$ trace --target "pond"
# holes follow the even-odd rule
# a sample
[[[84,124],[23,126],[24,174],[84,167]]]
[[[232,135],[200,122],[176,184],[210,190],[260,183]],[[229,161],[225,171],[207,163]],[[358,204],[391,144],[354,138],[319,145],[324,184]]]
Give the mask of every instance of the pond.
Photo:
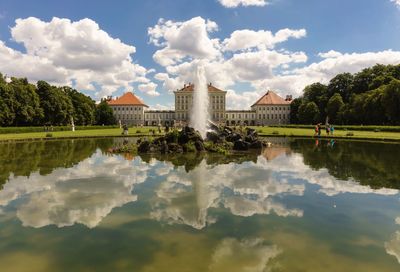
[[[112,155],[107,153],[109,147],[120,143],[120,139],[67,140],[0,144],[0,259],[1,271],[272,271],[400,271],[400,265],[400,145],[394,144],[340,141],[294,140],[276,138],[268,140],[273,144],[261,152],[230,155],[200,154],[153,156]]]

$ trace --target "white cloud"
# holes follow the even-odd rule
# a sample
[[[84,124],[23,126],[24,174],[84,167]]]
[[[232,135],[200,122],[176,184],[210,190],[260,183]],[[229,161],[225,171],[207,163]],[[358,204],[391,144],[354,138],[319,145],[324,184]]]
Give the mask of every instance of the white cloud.
[[[34,17],[23,19],[16,19],[16,25],[11,28],[12,39],[25,47],[26,54],[10,48],[0,41],[0,71],[15,76],[26,77],[33,82],[42,79],[57,85],[71,85],[74,80],[77,89],[94,90],[94,82],[102,87],[97,96],[110,94],[121,87],[128,88],[134,82],[145,82],[149,80],[145,78],[147,70],[133,61],[132,56],[136,51],[135,47],[124,43],[118,39],[113,38],[99,27],[95,21],[86,18],[75,22],[65,19],[54,17],[51,21],[46,22]]]
[[[160,94],[160,93],[156,91],[156,89],[158,85],[152,82],[150,82],[148,83],[142,84],[138,86],[138,89],[142,92],[149,96],[159,96]]]
[[[395,3],[396,6],[400,7],[400,0],[391,0],[391,2]]]
[[[219,55],[219,51],[217,49],[218,42],[209,38],[208,33],[212,32],[218,29],[218,27],[216,23],[210,20],[206,20],[200,17],[196,17],[184,22],[180,22],[166,21],[162,19],[159,20],[158,24],[153,27],[148,28],[148,33],[150,37],[150,42],[157,46],[165,47],[157,51],[153,56],[154,60],[161,65],[165,66],[175,64],[186,57],[205,59],[214,59]]]
[[[223,42],[223,46],[224,50],[230,51],[234,51],[253,48],[264,49],[269,49],[274,48],[276,44],[286,41],[290,38],[294,38],[298,39],[306,36],[306,30],[304,29],[295,30],[289,29],[284,29],[280,30],[274,35],[271,31],[263,30],[256,31],[246,29],[242,30],[237,30],[232,33],[229,38],[225,39]]]
[[[247,6],[263,6],[267,5],[267,1],[265,0],[217,0],[225,7],[230,8],[234,8],[240,6],[238,5]]]

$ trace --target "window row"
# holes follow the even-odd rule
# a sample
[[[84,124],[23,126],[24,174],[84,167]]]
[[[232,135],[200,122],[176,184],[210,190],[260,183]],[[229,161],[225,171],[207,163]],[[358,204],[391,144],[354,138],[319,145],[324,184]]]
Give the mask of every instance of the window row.
[[[270,107],[272,106],[268,106],[264,107],[259,107],[259,111],[286,111],[290,110],[290,108],[285,106],[278,106]]]
[[[263,120],[268,119],[266,120],[271,119],[280,119],[278,120],[285,119],[289,119],[289,114],[259,114],[259,119],[265,119]]]
[[[129,111],[138,111],[142,110],[142,107],[130,107],[124,106],[126,107],[117,106],[113,106],[115,107],[112,107],[114,111],[126,111],[124,110]]]

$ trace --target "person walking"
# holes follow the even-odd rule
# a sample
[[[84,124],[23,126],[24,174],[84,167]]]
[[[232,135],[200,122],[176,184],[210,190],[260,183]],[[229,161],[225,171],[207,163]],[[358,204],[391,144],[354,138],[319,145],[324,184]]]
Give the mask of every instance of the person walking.
[[[327,124],[325,126],[327,136],[329,136],[330,130],[330,126],[331,125]]]
[[[330,127],[331,136],[332,135],[333,137],[334,132],[334,128],[332,124]]]

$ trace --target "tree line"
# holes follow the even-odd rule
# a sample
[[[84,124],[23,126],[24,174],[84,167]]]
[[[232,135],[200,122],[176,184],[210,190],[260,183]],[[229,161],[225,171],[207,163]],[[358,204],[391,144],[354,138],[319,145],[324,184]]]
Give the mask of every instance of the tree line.
[[[329,123],[341,124],[368,125],[400,125],[400,65],[382,65],[378,64],[370,68],[367,68],[356,74],[344,73],[339,74],[332,78],[327,85],[320,83],[314,83],[304,88],[302,97],[294,99],[291,105],[291,123],[304,124],[314,124],[320,122],[324,123],[328,117]]]
[[[112,110],[104,100],[98,106],[90,97],[85,95],[70,87],[65,86],[59,87],[53,86],[44,81],[38,81],[36,85],[29,83],[26,78],[17,78],[13,77],[8,81],[0,72],[0,126],[28,126],[51,125],[64,125],[71,124],[72,118],[75,125],[106,125],[115,124],[115,119]]]

